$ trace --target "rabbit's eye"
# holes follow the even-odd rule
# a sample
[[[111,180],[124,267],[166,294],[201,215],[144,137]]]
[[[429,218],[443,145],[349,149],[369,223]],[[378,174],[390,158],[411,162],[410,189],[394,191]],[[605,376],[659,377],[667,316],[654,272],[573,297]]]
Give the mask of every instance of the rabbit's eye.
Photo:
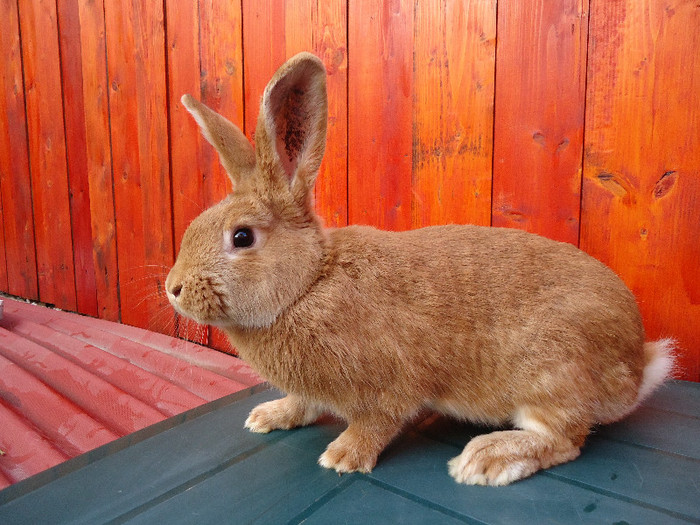
[[[234,232],[233,237],[233,246],[236,248],[246,248],[252,246],[255,240],[253,232],[250,228],[239,228]]]

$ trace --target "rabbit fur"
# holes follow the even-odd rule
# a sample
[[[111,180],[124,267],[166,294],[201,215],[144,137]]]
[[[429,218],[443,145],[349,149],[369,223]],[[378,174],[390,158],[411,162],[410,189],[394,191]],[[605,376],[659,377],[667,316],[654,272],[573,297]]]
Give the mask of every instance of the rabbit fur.
[[[302,52],[278,69],[263,93],[253,147],[236,126],[187,94],[181,99],[217,152],[234,185],[232,194],[194,219],[184,235],[181,250],[165,284],[169,299],[178,313],[223,329],[242,358],[287,397],[256,406],[244,425],[254,433],[309,425],[327,411],[347,420],[348,426],[320,457],[320,465],[342,472],[370,472],[384,448],[413,416],[427,408],[464,420],[513,427],[471,439],[461,454],[449,462],[449,472],[459,483],[503,485],[553,465],[574,459],[593,425],[621,419],[669,375],[673,364],[671,340],[644,343],[644,331],[634,295],[609,268],[571,245],[512,229],[448,225],[395,233],[364,226],[324,229],[313,207],[313,188],[325,147],[327,108],[324,65],[314,55]],[[235,234],[243,230],[251,246],[236,246]]]

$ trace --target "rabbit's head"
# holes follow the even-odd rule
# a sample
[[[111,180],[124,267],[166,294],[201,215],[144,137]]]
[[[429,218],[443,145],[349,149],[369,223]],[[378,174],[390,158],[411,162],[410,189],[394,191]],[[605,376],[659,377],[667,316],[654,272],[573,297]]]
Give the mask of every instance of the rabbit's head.
[[[205,137],[215,148],[233,183],[233,191],[229,196],[197,217],[186,230],[178,257],[166,280],[166,292],[171,303],[178,312],[202,323],[242,328],[265,327],[309,288],[322,270],[325,241],[323,229],[313,207],[313,188],[325,147],[327,104],[324,66],[318,58],[308,53],[302,53],[289,60],[275,74],[263,93],[253,148],[239,128],[189,95],[182,96],[182,102],[198,123]]]

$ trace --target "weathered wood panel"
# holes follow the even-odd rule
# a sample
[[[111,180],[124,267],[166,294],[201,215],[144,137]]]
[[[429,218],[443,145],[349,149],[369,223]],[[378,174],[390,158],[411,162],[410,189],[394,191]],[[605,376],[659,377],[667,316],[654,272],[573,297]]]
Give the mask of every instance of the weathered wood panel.
[[[493,182],[493,225],[520,228],[559,240],[577,244],[579,235],[581,169],[584,122],[585,80],[588,0],[567,0],[560,2],[505,2],[498,5],[499,31],[496,78]]]
[[[601,3],[591,15],[586,127],[586,146],[581,237],[582,248],[612,267],[634,291],[640,305],[649,337],[674,336],[681,343],[680,362],[682,376],[698,380],[700,369],[700,60],[700,10],[695,2],[629,2]]]
[[[77,310],[96,317],[98,313],[95,273],[93,262],[93,251],[89,191],[87,144],[83,90],[81,39],[74,36],[81,34],[78,0],[67,0],[56,3],[58,17],[61,21],[59,28],[59,45],[60,56],[69,57],[74,59],[60,61],[63,93],[63,116],[65,128],[66,152],[68,173],[70,213],[75,271],[76,303]]]
[[[0,48],[3,52],[3,58],[0,62],[0,198],[2,207],[3,245],[2,254],[6,270],[5,291],[17,295],[33,299],[38,299],[37,278],[29,164],[27,146],[27,130],[26,126],[24,84],[22,68],[21,47],[17,3],[9,0],[3,0],[0,4],[3,14],[0,18]]]
[[[78,4],[80,56],[82,87],[82,124],[84,128],[86,173],[88,184],[89,213],[91,229],[92,259],[98,317],[115,321],[120,318],[117,255],[110,130],[104,10],[103,4],[86,0],[80,0]],[[66,34],[66,39],[76,40],[76,34]]]
[[[63,96],[62,92],[56,3],[44,0],[20,0],[19,6],[22,41],[22,60],[24,71],[25,99],[27,119],[29,163],[31,174],[32,204],[36,242],[36,257],[39,298],[43,301],[70,310],[75,310],[77,306],[66,151],[66,140],[63,116]]]
[[[350,3],[348,17],[349,66],[348,75],[348,215],[350,223],[368,224],[387,229],[402,230],[410,229],[412,220],[413,72],[414,13],[413,4],[388,0],[360,0]]]
[[[317,210],[328,226],[342,226],[347,225],[347,82],[347,0],[289,0],[287,4],[285,25],[286,57],[288,58],[301,51],[312,51],[323,60],[327,70],[328,110],[328,120],[326,152],[316,184],[315,193]]]
[[[493,151],[493,116],[496,28],[496,2],[492,0],[457,2],[446,0],[434,0],[429,2],[416,2],[415,26],[413,135],[413,184],[414,188],[413,225],[417,227],[435,224],[460,223],[491,224],[491,179]]]
[[[163,5],[149,2],[122,2],[107,0],[105,6],[108,74],[110,89],[111,136],[121,309],[121,318],[127,324],[159,330],[172,331],[174,316],[163,291],[165,276],[174,259],[167,126],[165,36]]]

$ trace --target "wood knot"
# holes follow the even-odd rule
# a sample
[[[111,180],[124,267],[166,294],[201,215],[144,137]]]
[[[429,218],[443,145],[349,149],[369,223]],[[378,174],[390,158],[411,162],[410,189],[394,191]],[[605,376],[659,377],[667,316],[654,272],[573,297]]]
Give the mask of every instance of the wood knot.
[[[665,196],[672,188],[675,184],[677,179],[677,172],[672,170],[666,171],[656,183],[653,190],[653,195],[655,199],[659,199]]]

